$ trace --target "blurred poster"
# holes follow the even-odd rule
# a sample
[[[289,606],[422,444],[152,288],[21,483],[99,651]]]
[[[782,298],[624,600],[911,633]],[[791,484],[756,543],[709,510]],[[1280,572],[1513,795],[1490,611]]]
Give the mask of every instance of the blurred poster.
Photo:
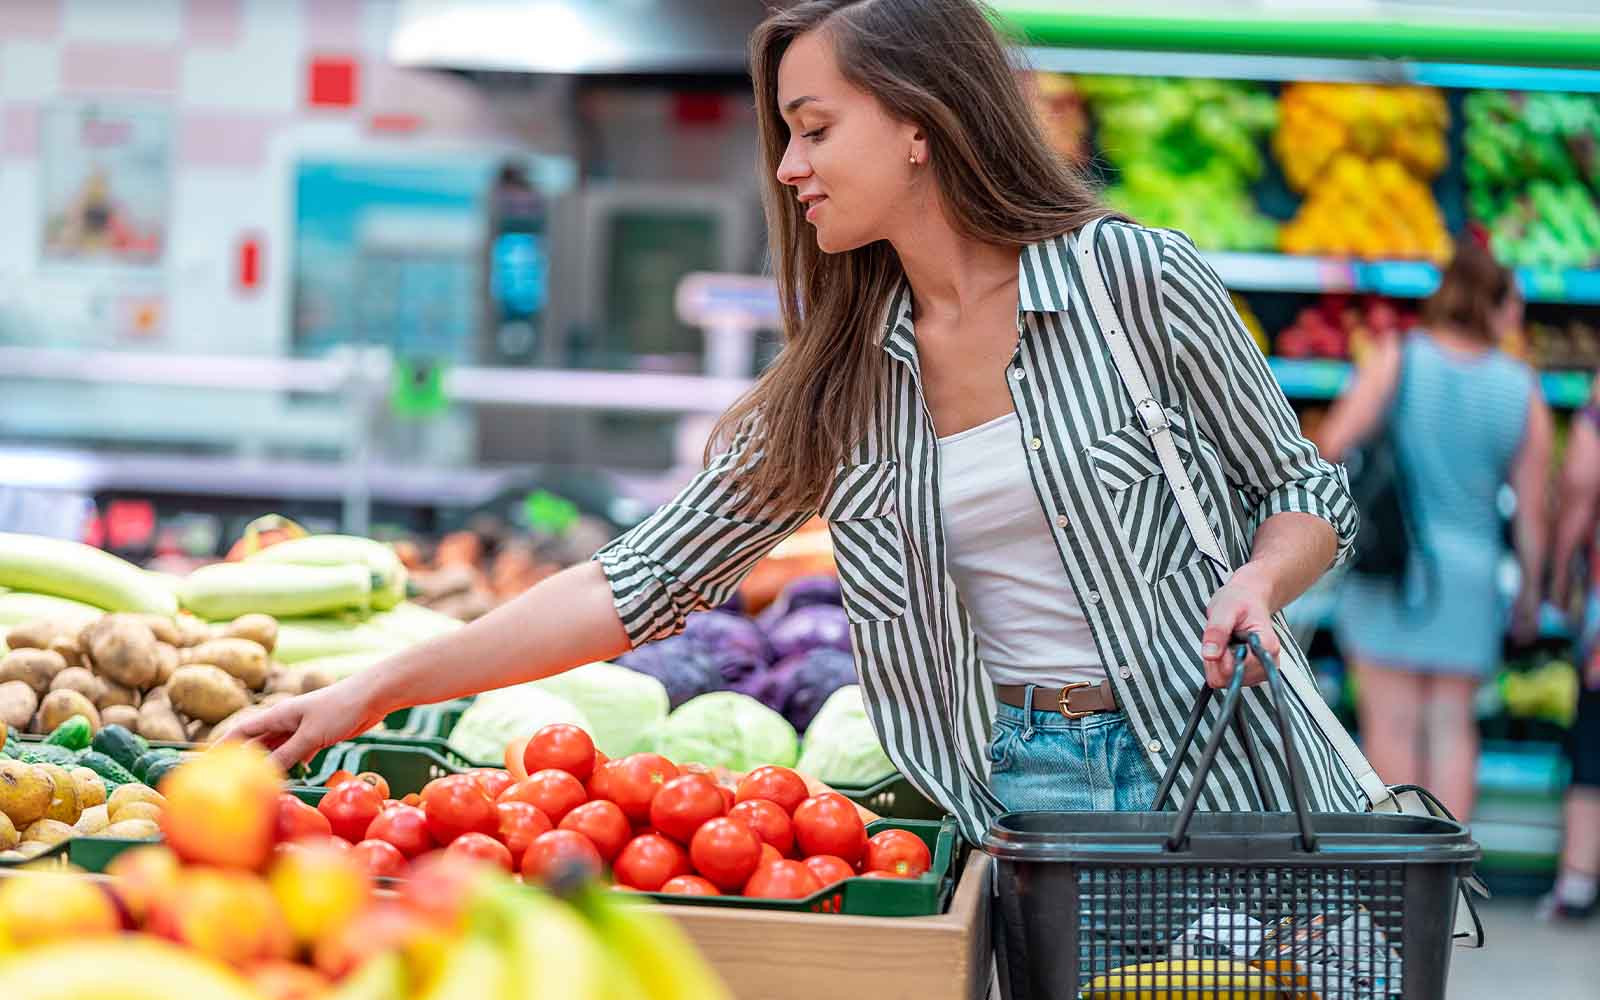
[[[46,261],[128,265],[145,268],[159,265],[165,249],[170,191],[173,125],[170,111],[150,106],[95,102],[74,102],[49,106],[42,115],[40,188],[43,215],[42,256]]]

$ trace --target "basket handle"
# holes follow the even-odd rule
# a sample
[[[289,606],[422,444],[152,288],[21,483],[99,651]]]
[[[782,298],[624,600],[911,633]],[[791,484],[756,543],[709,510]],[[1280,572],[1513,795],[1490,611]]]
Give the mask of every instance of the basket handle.
[[[1317,850],[1317,837],[1311,825],[1301,765],[1284,709],[1284,684],[1276,660],[1267,652],[1258,633],[1252,631],[1236,649],[1234,670],[1225,694],[1221,715],[1206,744],[1166,845],[1169,852],[1187,849],[1189,829],[1204,781],[1209,776],[1227,729],[1231,726],[1243,746],[1263,803],[1267,800],[1269,788],[1260,756],[1244,721],[1242,709],[1244,668],[1248,655],[1253,652],[1265,670],[1271,695],[1270,704],[1278,729],[1287,766],[1292,805],[1298,821],[1300,848],[1309,853]],[[1154,812],[1162,808],[1176,782],[1179,767],[1193,745],[1201,721],[1215,691],[1202,682],[1194,706],[1151,807]]]

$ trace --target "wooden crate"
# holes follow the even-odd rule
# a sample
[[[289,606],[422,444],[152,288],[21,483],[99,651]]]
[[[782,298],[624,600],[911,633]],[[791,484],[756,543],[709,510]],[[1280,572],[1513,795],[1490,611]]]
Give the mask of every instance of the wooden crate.
[[[988,855],[973,850],[965,862],[947,913],[929,917],[878,918],[664,905],[661,909],[684,927],[740,1000],[815,1000],[819,997],[885,1000],[982,1000],[987,994],[991,964],[990,907],[992,868]]]

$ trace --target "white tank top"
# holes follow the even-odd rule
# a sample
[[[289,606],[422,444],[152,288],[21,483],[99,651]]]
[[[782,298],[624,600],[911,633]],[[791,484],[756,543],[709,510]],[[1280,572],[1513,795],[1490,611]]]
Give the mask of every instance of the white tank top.
[[[1055,685],[1079,681],[1097,683],[1106,677],[1090,630],[1061,561],[1052,531],[1035,493],[1022,442],[1019,418],[1013,413],[939,440],[941,505],[951,573],[973,625],[980,656],[993,683]]]

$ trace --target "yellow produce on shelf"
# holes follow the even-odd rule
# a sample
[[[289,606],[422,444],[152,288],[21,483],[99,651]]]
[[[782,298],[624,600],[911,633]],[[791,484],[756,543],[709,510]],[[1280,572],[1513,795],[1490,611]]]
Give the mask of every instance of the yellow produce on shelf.
[[[1451,241],[1442,213],[1426,183],[1408,172],[1398,161],[1387,158],[1369,161],[1350,154],[1337,155],[1309,195],[1294,219],[1281,229],[1279,246],[1285,253],[1342,255],[1373,259],[1398,257],[1446,261],[1451,253]]]

